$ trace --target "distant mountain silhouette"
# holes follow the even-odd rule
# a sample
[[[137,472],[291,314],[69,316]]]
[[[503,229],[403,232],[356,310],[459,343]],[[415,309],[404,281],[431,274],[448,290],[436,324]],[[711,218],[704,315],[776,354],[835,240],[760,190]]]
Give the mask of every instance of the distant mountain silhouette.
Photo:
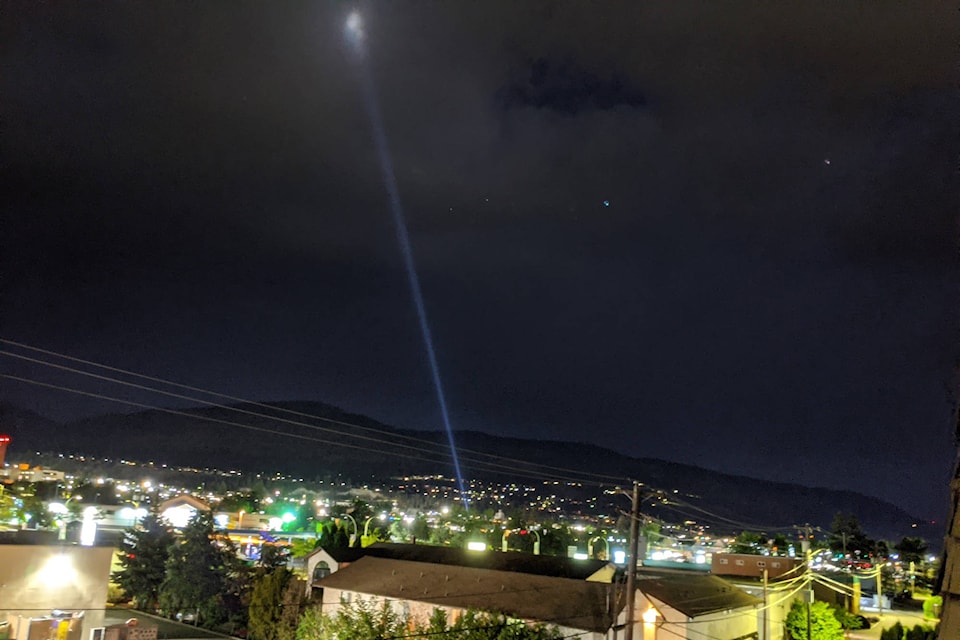
[[[34,413],[0,403],[0,431],[13,436],[11,455],[18,451],[48,451],[157,462],[173,466],[211,467],[249,472],[276,471],[309,479],[341,475],[357,481],[408,475],[453,474],[445,433],[398,429],[324,403],[312,402],[288,402],[269,405],[307,415],[294,415],[255,405],[180,409],[178,415],[155,410],[131,414],[109,414],[61,425]],[[512,479],[519,483],[541,483],[544,467],[533,469],[532,464],[550,466],[559,478],[577,478],[577,472],[610,476],[610,487],[633,477],[696,506],[695,519],[724,530],[810,523],[828,529],[836,511],[855,514],[871,535],[890,539],[919,534],[935,543],[940,530],[924,526],[904,510],[886,501],[854,492],[808,487],[727,474],[688,465],[650,458],[633,458],[593,444],[498,437],[475,431],[457,431],[456,438],[465,477],[483,479]],[[670,519],[670,508],[645,506],[646,511]]]

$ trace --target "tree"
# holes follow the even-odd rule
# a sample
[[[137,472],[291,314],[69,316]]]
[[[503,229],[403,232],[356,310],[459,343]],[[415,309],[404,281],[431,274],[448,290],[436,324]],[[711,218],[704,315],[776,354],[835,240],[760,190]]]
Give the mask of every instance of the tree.
[[[424,542],[428,540],[430,536],[430,528],[424,515],[420,514],[419,513],[411,524],[410,528],[410,532],[412,539]]]
[[[835,553],[839,553],[859,555],[868,555],[874,551],[876,545],[864,532],[856,516],[852,514],[845,514],[838,512],[834,517],[828,539],[830,549]]]
[[[283,600],[287,587],[293,576],[292,572],[284,567],[278,567],[256,578],[252,589],[249,606],[249,622],[248,631],[252,640],[279,640],[278,635],[279,624],[283,613]]]
[[[762,553],[762,537],[760,534],[747,531],[743,531],[736,537],[735,541],[731,546],[731,552],[733,553],[758,555]]]
[[[836,617],[832,608],[826,602],[815,602],[810,605],[810,640],[842,640],[844,636],[843,627]],[[786,618],[786,626],[790,637],[794,640],[808,640],[807,629],[807,604],[795,601]]]
[[[161,586],[159,600],[163,609],[169,613],[184,611],[198,611],[202,622],[209,626],[224,620],[226,614],[220,606],[222,594],[226,591],[228,567],[233,559],[213,540],[213,520],[209,513],[199,512],[183,530],[181,538],[170,546],[166,569],[166,578]]]
[[[452,624],[448,624],[446,612],[436,608],[426,624],[417,624],[416,629],[419,634],[438,637],[442,640],[557,640],[562,636],[556,627],[543,624],[527,624],[521,621],[511,620],[501,615],[468,610]]]
[[[119,562],[122,568],[113,574],[113,579],[134,602],[136,607],[146,610],[156,609],[160,590],[166,576],[166,564],[169,557],[169,548],[173,540],[173,535],[164,521],[155,513],[149,513],[135,526],[125,532],[120,547]]]
[[[371,600],[359,599],[349,604],[342,604],[336,613],[331,615],[321,613],[319,607],[310,607],[304,614],[298,627],[296,635],[297,640],[378,640],[407,634],[409,619],[399,614],[386,601],[378,606]]]
[[[901,562],[912,562],[920,565],[924,560],[924,556],[927,550],[927,545],[925,541],[918,537],[903,537],[894,547],[900,555]]]
[[[277,545],[264,543],[260,549],[260,557],[256,564],[258,568],[270,570],[285,566],[288,562],[290,554],[289,549]]]
[[[428,620],[416,620],[405,614],[401,614],[386,601],[378,605],[372,600],[360,600],[342,605],[334,615],[322,614],[318,607],[312,607],[305,612],[297,629],[296,640],[378,640],[399,636],[428,636],[436,640],[558,640],[562,637],[557,627],[540,624],[529,624],[500,615],[468,610],[452,624],[448,622],[445,612],[436,608]]]
[[[298,624],[307,603],[306,585],[305,581],[294,576],[288,583],[281,604],[281,615],[277,627],[277,640],[295,640]]]
[[[784,534],[780,533],[774,536],[771,540],[771,553],[774,555],[787,555],[790,542]]]

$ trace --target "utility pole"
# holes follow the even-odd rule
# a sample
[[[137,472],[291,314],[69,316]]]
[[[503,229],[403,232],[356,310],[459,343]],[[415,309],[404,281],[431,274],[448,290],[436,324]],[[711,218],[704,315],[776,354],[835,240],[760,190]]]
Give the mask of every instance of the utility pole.
[[[627,589],[627,615],[624,640],[633,640],[635,620],[635,604],[637,556],[639,536],[640,498],[640,483],[634,480],[633,485],[630,532],[630,536],[628,545],[626,591]]]
[[[882,563],[878,563],[876,569],[876,576],[878,604],[878,616],[882,617],[883,613],[883,604],[882,581]]]
[[[765,567],[762,572],[763,594],[762,627],[761,640],[768,640],[767,606],[768,573],[768,571]]]
[[[805,552],[807,584],[808,590],[806,600],[806,614],[807,640],[812,640],[811,608],[814,598],[813,587],[812,564],[812,530],[809,524],[805,526],[805,538],[803,547]]]

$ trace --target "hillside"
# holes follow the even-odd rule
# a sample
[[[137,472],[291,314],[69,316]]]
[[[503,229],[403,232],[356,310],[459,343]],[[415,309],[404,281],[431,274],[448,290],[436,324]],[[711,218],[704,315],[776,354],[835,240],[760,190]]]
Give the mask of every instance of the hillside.
[[[150,461],[171,465],[257,471],[276,471],[313,478],[340,474],[358,480],[406,475],[452,474],[444,433],[403,430],[322,403],[306,402],[273,405],[377,431],[370,431],[290,414],[275,414],[288,422],[236,412],[266,413],[270,410],[248,405],[226,408],[183,409],[179,415],[158,411],[104,415],[62,425],[9,405],[0,405],[0,428],[14,437],[12,451],[50,451]],[[879,499],[853,492],[800,486],[720,473],[702,468],[656,459],[632,458],[592,444],[503,438],[473,431],[456,433],[465,476],[483,479],[499,478],[534,482],[536,471],[526,464],[502,460],[508,458],[565,469],[556,473],[563,478],[575,477],[573,470],[615,478],[637,478],[649,486],[672,492],[711,515],[697,511],[698,520],[726,528],[737,528],[733,523],[753,524],[765,527],[808,523],[827,528],[837,510],[856,514],[870,534],[891,539],[910,534],[935,538],[940,533],[912,527],[916,520],[901,508]],[[485,457],[481,454],[495,454],[502,459]]]

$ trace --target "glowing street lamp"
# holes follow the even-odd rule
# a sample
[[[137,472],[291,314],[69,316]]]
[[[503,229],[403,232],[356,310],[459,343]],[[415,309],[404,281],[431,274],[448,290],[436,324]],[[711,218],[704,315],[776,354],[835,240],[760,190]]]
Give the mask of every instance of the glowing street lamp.
[[[508,552],[508,543],[507,539],[510,534],[515,531],[519,531],[520,535],[533,534],[535,537],[533,553],[535,555],[540,555],[540,537],[538,531],[531,529],[515,529],[511,530],[505,530],[503,534],[501,543],[503,552]]]
[[[349,519],[353,525],[353,534],[350,535],[349,540],[349,546],[352,548],[359,532],[359,528],[357,522],[353,516],[347,513],[344,513],[343,516]]]
[[[589,539],[587,544],[588,548],[588,556],[592,558],[594,555],[593,541],[598,540],[603,542],[605,546],[605,549],[600,559],[605,560],[609,557],[609,544],[606,538],[598,535],[593,537]]]
[[[377,516],[372,516],[368,518],[365,522],[363,536],[365,539],[369,534],[369,525],[371,521],[375,518],[379,519],[381,522],[385,521],[387,517],[385,513],[382,513]]]

